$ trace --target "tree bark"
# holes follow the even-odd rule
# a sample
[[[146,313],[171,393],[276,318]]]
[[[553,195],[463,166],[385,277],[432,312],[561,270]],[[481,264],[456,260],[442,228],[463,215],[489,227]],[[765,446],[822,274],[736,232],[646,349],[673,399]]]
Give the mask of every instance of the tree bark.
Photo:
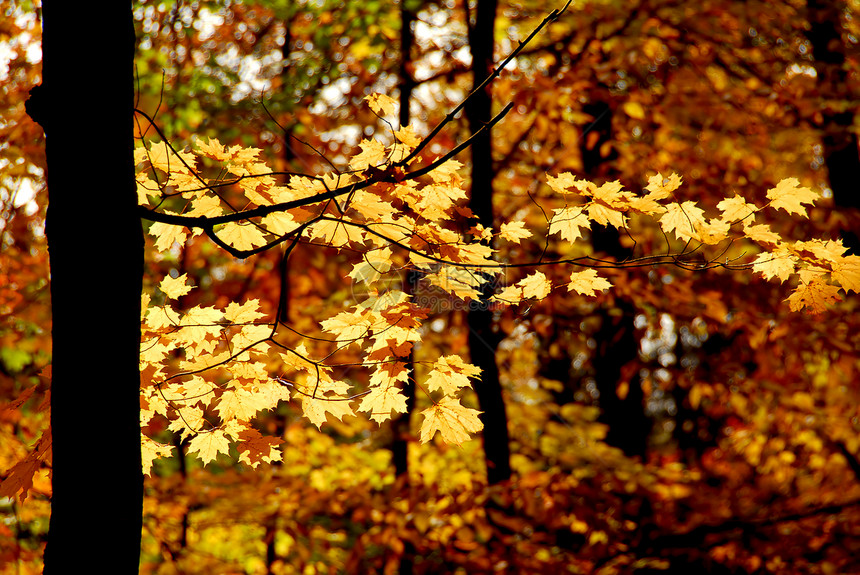
[[[509,437],[506,411],[496,358],[500,336],[493,328],[493,313],[486,300],[474,303],[468,313],[470,361],[482,370],[481,377],[475,388],[482,414],[483,430],[483,444],[486,462],[488,483],[492,485],[508,480],[511,475]],[[493,200],[493,180],[495,176],[492,158],[491,131],[486,129],[476,137],[471,147],[472,161],[470,208],[483,226],[491,229],[494,223]],[[496,0],[477,0],[474,21],[469,23],[469,41],[472,58],[473,90],[489,76],[494,66],[494,32],[497,4]],[[489,85],[472,96],[465,108],[471,134],[475,133],[492,119],[492,99]]]
[[[143,236],[137,208],[133,158],[134,36],[131,3],[113,2],[99,4],[98,15],[77,3],[47,0],[43,6],[43,85],[33,89],[26,111],[46,132],[48,201],[46,230],[50,263],[53,322],[53,352],[51,412],[53,439],[53,486],[52,507],[44,573],[65,572],[75,568],[98,572],[110,556],[109,573],[137,573],[139,567],[143,487],[140,450],[139,391],[140,299],[143,269]]]
[[[410,352],[407,362],[408,377],[403,387],[403,392],[406,397],[407,411],[394,417],[391,424],[392,436],[391,448],[396,477],[408,477],[408,448],[410,441],[411,425],[411,417],[415,401],[415,385],[414,352]],[[399,112],[399,123],[402,128],[411,124],[410,104],[415,82],[410,69],[412,48],[414,44],[414,36],[411,25],[415,19],[415,15],[404,2],[401,6],[401,28],[399,73],[400,77]],[[418,273],[408,272],[404,284],[404,292],[411,295],[418,280]]]
[[[597,312],[601,319],[601,327],[594,336],[597,343],[592,362],[596,387],[599,392],[600,421],[608,425],[606,442],[621,449],[628,456],[645,458],[652,423],[645,413],[644,396],[639,378],[635,376],[629,381],[627,394],[619,397],[618,388],[622,375],[622,366],[637,359],[639,342],[635,332],[635,309],[631,303],[616,299],[613,309],[602,309]],[[614,162],[617,156],[615,150],[608,151],[603,148],[614,140],[612,128],[612,109],[605,100],[597,99],[583,108],[595,118],[580,142],[585,177],[611,180],[615,178]],[[625,259],[629,253],[621,245],[619,231],[614,228],[595,225],[592,234],[592,244],[596,252],[608,255],[618,261]]]
[[[812,45],[820,100],[824,102],[821,112],[821,122],[823,155],[835,204],[838,208],[860,210],[860,195],[857,188],[857,176],[860,172],[860,157],[857,133],[852,129],[856,108],[846,103],[856,101],[857,95],[851,91],[845,66],[846,48],[839,25],[844,2],[829,0],[809,0],[807,7],[810,26],[806,35]],[[856,254],[860,254],[860,243],[856,231],[847,229],[842,231],[844,243]]]

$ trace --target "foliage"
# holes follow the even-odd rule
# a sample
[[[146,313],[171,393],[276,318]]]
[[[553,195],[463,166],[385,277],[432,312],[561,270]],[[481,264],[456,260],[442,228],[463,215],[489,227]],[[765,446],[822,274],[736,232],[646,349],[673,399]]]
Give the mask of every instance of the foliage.
[[[501,114],[492,132],[500,143],[496,226],[477,227],[464,207],[471,184],[455,155],[468,139],[451,110],[467,94],[457,58],[426,87],[435,98],[415,98],[424,115],[411,127],[398,127],[383,42],[360,28],[372,21],[389,41],[396,36],[391,12],[355,18],[356,11],[251,2],[222,7],[201,3],[174,13],[168,3],[141,7],[156,46],[173,39],[176,76],[167,75],[157,122],[139,112],[138,191],[152,241],[141,345],[143,443],[148,480],[143,572],[390,571],[409,564],[414,571],[631,572],[671,568],[699,572],[846,572],[855,568],[858,489],[856,307],[860,262],[837,237],[854,215],[833,210],[823,173],[810,165],[816,98],[796,3],[780,3],[769,18],[745,3],[711,2],[692,12],[673,2],[593,3],[567,13],[522,50],[493,83]],[[497,357],[506,389],[515,476],[509,484],[486,488],[473,435],[481,432],[470,389],[481,377],[466,359],[463,310],[488,305],[504,338]],[[654,423],[647,458],[631,458],[610,444],[593,383],[602,328],[627,301],[634,305],[639,356],[623,366],[618,395],[642,388],[642,408]],[[239,74],[204,44],[233,37],[233,26],[248,25],[236,48],[268,55],[283,21],[312,49],[290,51],[293,78],[260,74],[297,91],[266,100],[273,116],[300,129],[303,174],[282,159],[280,137],[254,97],[240,97],[225,107]],[[405,411],[406,356],[414,350],[419,393],[409,478],[394,480],[384,443],[387,419]],[[588,102],[611,101],[614,136],[598,151],[615,171],[583,177],[580,144],[592,142]],[[546,14],[522,2],[501,7],[502,46],[509,52]],[[421,11],[420,23],[447,21],[452,36],[421,44],[416,63],[436,51],[462,45],[456,7],[430,5]],[[142,108],[153,110],[162,93],[157,49],[141,57]],[[46,416],[33,403],[8,406],[31,447]],[[626,257],[603,254],[592,243],[605,228],[617,229]],[[331,109],[321,89],[340,74],[349,88]],[[224,19],[209,35],[192,33],[204,7]],[[17,280],[38,269],[6,248]],[[42,470],[23,511],[48,493]],[[421,274],[418,292],[407,296],[404,283],[410,269]],[[171,37],[169,18],[181,19],[183,33]],[[2,465],[7,470],[24,452],[23,443]],[[193,65],[196,51],[207,56],[207,67]],[[329,43],[327,33],[350,41]]]

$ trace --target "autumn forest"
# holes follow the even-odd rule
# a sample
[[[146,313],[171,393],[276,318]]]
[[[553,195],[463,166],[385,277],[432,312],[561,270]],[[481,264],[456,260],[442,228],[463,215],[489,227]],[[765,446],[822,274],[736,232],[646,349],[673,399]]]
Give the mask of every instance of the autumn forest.
[[[586,0],[553,2],[481,0],[138,0],[87,10],[78,3],[6,0],[0,20],[0,575],[68,572],[167,574],[418,573],[739,574],[860,573],[860,66],[860,3],[856,0]]]

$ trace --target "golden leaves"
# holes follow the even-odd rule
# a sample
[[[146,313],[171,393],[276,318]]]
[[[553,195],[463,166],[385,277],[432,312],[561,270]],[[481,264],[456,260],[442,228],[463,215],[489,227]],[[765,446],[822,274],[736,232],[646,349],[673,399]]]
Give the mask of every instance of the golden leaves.
[[[797,264],[797,257],[785,248],[781,248],[774,252],[765,252],[758,255],[752,264],[754,271],[760,273],[767,279],[778,278],[782,283],[786,280],[795,272]]]
[[[480,378],[480,369],[470,364],[464,362],[459,356],[452,355],[440,357],[434,364],[433,368],[427,378],[425,384],[430,391],[441,391],[447,395],[453,395],[461,388],[470,387],[469,378]]]
[[[175,299],[188,293],[195,286],[186,285],[187,277],[187,273],[177,277],[178,278],[165,277],[159,285],[159,289],[170,299]]]
[[[530,237],[533,235],[531,231],[525,229],[525,222],[510,222],[501,224],[499,236],[503,239],[516,243],[523,239]]]
[[[209,463],[215,460],[219,454],[229,455],[229,450],[230,442],[224,430],[216,428],[210,431],[204,432],[197,435],[189,441],[188,448],[188,454],[197,453],[199,457],[204,464]]]
[[[806,208],[801,204],[808,204],[812,205],[819,197],[817,193],[808,188],[799,186],[799,181],[795,178],[787,178],[780,181],[777,186],[771,189],[767,192],[767,196],[770,200],[770,206],[776,209],[783,209],[789,213],[797,214],[803,217],[807,216]]]
[[[787,300],[790,304],[791,311],[801,311],[807,308],[814,314],[823,313],[828,305],[841,300],[838,287],[827,284],[822,278],[815,278],[807,283],[802,281],[797,289],[791,294]]]
[[[587,269],[579,272],[573,272],[570,276],[570,282],[568,285],[568,291],[575,291],[581,295],[592,296],[596,295],[594,290],[604,290],[613,286],[608,280],[598,277],[595,269]]]
[[[396,100],[384,94],[374,93],[363,98],[368,102],[369,107],[377,114],[384,116],[397,114],[398,105]]]
[[[178,154],[163,143],[137,154],[138,162],[170,175],[166,180],[138,177],[140,202],[154,199],[181,204],[177,213],[210,219],[227,213],[237,220],[204,228],[236,251],[253,251],[280,237],[357,252],[349,277],[371,294],[359,303],[320,322],[322,331],[332,335],[311,346],[319,358],[325,345],[339,350],[356,345],[370,372],[366,389],[355,391],[351,382],[337,380],[334,369],[298,343],[292,351],[274,348],[274,326],[259,322],[264,316],[258,300],[230,303],[225,310],[199,306],[180,313],[168,303],[146,309],[141,359],[146,376],[144,423],[159,417],[168,419],[167,428],[190,438],[189,451],[208,463],[235,444],[242,460],[252,466],[279,458],[276,443],[248,426],[258,413],[293,397],[314,426],[361,411],[377,423],[408,410],[402,387],[409,377],[404,360],[422,336],[421,323],[427,314],[406,293],[383,289],[383,279],[405,269],[420,270],[427,282],[461,299],[480,299],[504,266],[494,259],[493,237],[514,243],[536,236],[524,221],[501,222],[497,231],[476,225],[472,213],[457,203],[467,198],[459,163],[451,159],[420,178],[412,178],[398,163],[422,142],[410,126],[388,134],[390,146],[377,139],[360,141],[360,152],[348,160],[352,175],[294,176],[279,185],[254,148],[227,147],[216,140],[199,141],[195,150]],[[840,297],[839,290],[860,290],[860,258],[847,256],[840,242],[789,242],[767,225],[754,223],[761,208],[737,194],[709,207],[678,197],[682,179],[676,174],[651,176],[641,192],[626,191],[618,181],[595,184],[565,173],[546,176],[554,204],[546,208],[546,234],[573,244],[595,224],[623,229],[644,223],[662,243],[670,233],[683,242],[716,245],[729,239],[734,225],[736,239],[759,244],[764,249],[750,264],[764,279],[796,280],[799,287],[787,298],[791,309],[819,312]],[[419,439],[427,443],[439,432],[442,440],[459,445],[482,428],[478,411],[464,406],[462,396],[480,371],[456,355],[444,355],[418,369],[416,384],[434,404],[424,410]],[[491,302],[513,303],[547,298],[554,287],[545,273],[531,268],[517,282],[492,296]],[[803,217],[818,195],[789,178],[767,192],[770,207]],[[592,269],[571,272],[565,284],[569,292],[591,297],[613,285]],[[164,251],[187,240],[191,232],[182,226],[156,223],[150,227],[157,249]],[[215,163],[238,178],[229,182],[238,198],[222,196],[223,176],[205,181],[193,169]],[[184,296],[191,288],[185,275],[164,280],[158,285],[168,300]],[[382,117],[396,114],[396,101],[376,93],[366,98],[371,109]],[[146,439],[144,463],[170,452],[168,447]],[[302,199],[303,208],[265,208],[242,220],[242,211]],[[627,103],[623,110],[636,119],[646,114],[639,104]]]
[[[566,207],[556,209],[549,225],[549,235],[559,233],[563,239],[573,242],[581,237],[581,228],[590,229],[590,220],[583,212],[581,207],[574,206]]]
[[[424,419],[420,429],[420,442],[425,443],[431,440],[438,430],[440,433],[443,441],[457,445],[461,444],[471,438],[469,434],[479,432],[483,426],[478,416],[481,412],[462,405],[459,399],[446,396],[436,404],[422,411]]]
[[[832,276],[846,291],[860,292],[860,256],[854,255],[844,257],[834,258]]]
[[[228,222],[218,231],[218,235],[223,241],[239,250],[251,250],[266,244],[265,234],[259,228],[252,224],[235,222]]]

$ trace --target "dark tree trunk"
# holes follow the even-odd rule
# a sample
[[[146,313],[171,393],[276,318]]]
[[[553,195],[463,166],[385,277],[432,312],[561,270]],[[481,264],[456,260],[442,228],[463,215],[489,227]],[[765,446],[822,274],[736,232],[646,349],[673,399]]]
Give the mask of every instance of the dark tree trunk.
[[[408,377],[403,387],[403,392],[406,397],[407,411],[395,417],[391,422],[392,438],[391,448],[396,477],[408,477],[408,448],[411,434],[410,423],[415,400],[414,354],[410,353],[407,363]],[[399,112],[399,123],[402,128],[410,124],[410,102],[415,83],[413,76],[410,70],[412,48],[414,44],[414,35],[412,30],[415,14],[403,3],[401,7],[401,36],[399,73],[400,77]],[[418,279],[416,272],[408,272],[405,279],[404,292],[412,295]],[[401,569],[402,573],[411,572],[411,567]]]
[[[622,366],[638,358],[638,339],[635,334],[635,309],[629,302],[616,300],[614,309],[600,309],[601,327],[594,336],[597,343],[592,363],[596,387],[599,393],[600,420],[608,426],[606,442],[620,449],[630,456],[644,457],[652,424],[644,411],[644,395],[639,379],[635,375],[629,383],[626,395],[620,396],[617,391],[622,375]],[[611,107],[606,101],[597,100],[584,107],[584,111],[593,116],[594,120],[580,141],[583,169],[587,178],[615,179],[613,162],[617,155],[615,151],[604,148],[613,141]],[[625,259],[629,253],[621,246],[618,229],[594,224],[592,235],[592,244],[596,252],[608,255],[618,261]]]
[[[475,303],[468,313],[470,361],[482,370],[481,378],[475,387],[482,415],[483,428],[483,443],[486,460],[488,483],[492,485],[508,480],[511,476],[509,437],[506,412],[496,359],[496,352],[500,339],[499,334],[494,330],[492,312],[485,301]],[[492,228],[494,223],[492,182],[495,176],[492,157],[491,132],[487,130],[480,133],[471,146],[472,162],[470,208],[484,227]],[[497,4],[496,0],[477,0],[473,22],[469,23],[469,43],[472,56],[473,89],[487,78],[493,70],[494,32]],[[487,86],[472,97],[465,109],[470,129],[473,134],[490,121],[492,116],[491,88]]]
[[[812,46],[818,81],[819,97],[824,103],[821,113],[821,122],[823,154],[836,207],[851,209],[860,209],[860,192],[857,187],[857,179],[860,172],[860,158],[857,133],[852,129],[857,108],[844,103],[856,101],[857,95],[851,92],[845,67],[846,47],[841,35],[840,20],[845,3],[832,0],[809,0],[807,5],[810,27],[806,34]],[[860,241],[855,230],[845,229],[842,234],[846,246],[850,247],[855,254],[860,254]]]
[[[100,4],[97,13],[77,3],[48,0],[43,6],[43,81],[27,102],[27,113],[45,129],[49,195],[46,227],[50,264],[53,319],[53,355],[52,380],[53,482],[52,510],[44,573],[64,573],[74,569],[103,570],[109,557],[111,573],[137,573],[139,565],[143,490],[140,449],[139,392],[140,299],[143,268],[143,236],[137,210],[133,158],[133,71],[134,37],[131,3],[109,2]]]

